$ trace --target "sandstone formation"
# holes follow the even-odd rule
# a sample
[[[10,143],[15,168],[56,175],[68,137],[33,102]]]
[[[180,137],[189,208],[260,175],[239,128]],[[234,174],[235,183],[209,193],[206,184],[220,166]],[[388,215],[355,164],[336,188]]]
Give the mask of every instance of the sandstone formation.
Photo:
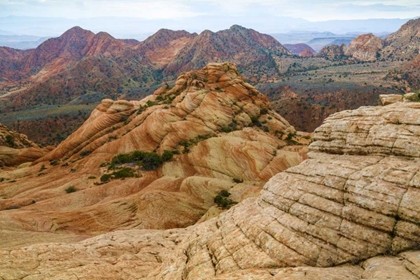
[[[420,280],[420,222],[420,159],[419,148],[420,103],[396,103],[383,107],[363,107],[357,110],[340,112],[329,117],[324,124],[315,131],[308,159],[299,165],[277,174],[265,185],[258,198],[250,198],[215,218],[184,229],[173,229],[164,231],[150,230],[129,230],[112,232],[76,243],[63,244],[39,244],[21,248],[0,250],[0,276],[6,279],[242,279],[409,279]]]
[[[340,46],[334,44],[332,45],[328,45],[322,48],[317,54],[318,57],[323,57],[333,59],[340,59],[345,58],[346,46],[345,44],[340,45]]]
[[[381,50],[383,46],[383,43],[381,39],[370,33],[371,34],[364,34],[357,37],[350,43],[345,52],[345,55],[356,59],[362,61],[376,61],[379,56],[379,50]]]
[[[17,231],[52,232],[62,232],[81,235],[91,235],[118,229],[139,228],[151,228],[160,229],[189,226],[199,220],[206,220],[222,210],[215,205],[214,199],[221,190],[229,191],[231,200],[238,202],[249,197],[255,197],[268,179],[279,172],[299,163],[305,158],[306,148],[298,143],[308,144],[310,136],[301,137],[289,123],[269,108],[269,101],[253,87],[244,81],[232,63],[210,64],[201,70],[188,72],[179,77],[174,87],[163,87],[142,101],[103,100],[83,125],[55,149],[29,167],[0,173],[4,180],[0,185],[0,210],[0,223],[3,229],[13,228]],[[174,158],[154,170],[141,169],[134,161],[125,165],[135,176],[107,181],[102,179],[103,174],[112,174],[113,169],[108,169],[111,159],[118,154],[129,153],[138,150],[163,155],[165,150],[174,152]]]

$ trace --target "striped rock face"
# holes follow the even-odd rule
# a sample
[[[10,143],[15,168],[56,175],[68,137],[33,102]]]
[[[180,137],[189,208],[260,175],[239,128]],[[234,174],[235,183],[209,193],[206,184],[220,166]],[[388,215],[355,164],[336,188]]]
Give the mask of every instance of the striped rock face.
[[[314,279],[420,279],[420,207],[420,161],[418,144],[420,133],[420,103],[397,103],[384,107],[365,107],[357,110],[340,112],[328,118],[324,124],[316,130],[307,160],[276,175],[265,185],[259,197],[246,200],[214,218],[187,228],[162,231],[152,230],[128,230],[109,233],[76,243],[64,244],[40,244],[14,250],[9,249],[0,252],[0,276],[6,278],[45,275],[44,279],[71,279],[75,277],[82,279],[99,279],[104,276],[116,279]]]
[[[101,102],[83,125],[56,148],[28,167],[18,169],[0,170],[0,209],[0,223],[5,235],[1,246],[32,244],[38,240],[50,241],[54,233],[60,232],[73,240],[74,234],[82,238],[121,229],[164,229],[189,226],[217,215],[222,209],[215,204],[215,198],[221,190],[231,192],[230,201],[239,202],[249,197],[256,197],[268,179],[280,172],[303,161],[306,157],[307,149],[308,137],[304,138],[282,117],[270,109],[267,98],[246,82],[231,63],[209,64],[201,70],[186,73],[180,76],[173,87],[165,86],[143,100],[130,102],[122,100],[114,101],[106,99]],[[163,155],[165,151],[171,151],[174,157],[153,170],[145,169],[134,160],[116,168],[127,168],[132,175],[119,179],[101,180],[102,176],[114,173],[109,167],[111,159],[120,154],[131,153],[138,150]],[[23,237],[15,240],[18,231]],[[25,235],[29,230],[33,233]]]

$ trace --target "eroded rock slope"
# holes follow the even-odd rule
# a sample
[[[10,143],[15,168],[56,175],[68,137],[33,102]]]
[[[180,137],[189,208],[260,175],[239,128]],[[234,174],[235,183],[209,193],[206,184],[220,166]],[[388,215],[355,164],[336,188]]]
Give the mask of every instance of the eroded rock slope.
[[[214,199],[222,189],[231,193],[230,200],[238,202],[248,197],[255,197],[268,179],[279,172],[299,163],[305,158],[307,148],[296,143],[310,141],[298,135],[289,123],[269,108],[269,101],[253,87],[244,81],[232,63],[209,64],[201,71],[192,71],[180,76],[173,88],[164,87],[142,101],[121,101],[104,100],[92,113],[90,117],[79,129],[52,151],[29,167],[0,173],[4,180],[0,186],[0,220],[3,229],[11,228],[16,231],[26,231],[88,235],[102,233],[112,230],[134,228],[151,228],[160,229],[189,226],[200,219],[204,220],[218,214],[220,208],[216,207]],[[112,158],[120,154],[130,153],[137,150],[163,155],[167,150],[174,154],[172,159],[155,168],[144,168],[133,161],[114,169],[109,167]],[[121,180],[114,174],[120,170],[126,173]]]
[[[299,165],[277,174],[266,184],[258,198],[250,198],[211,220],[183,229],[173,229],[164,231],[132,230],[113,232],[73,244],[42,244],[14,250],[4,250],[0,253],[2,277],[6,279],[58,279],[104,279],[206,279],[420,279],[420,251],[416,251],[420,243],[420,160],[419,153],[420,103],[398,103],[382,107],[363,107],[357,110],[340,112],[330,117],[315,132],[308,159]]]

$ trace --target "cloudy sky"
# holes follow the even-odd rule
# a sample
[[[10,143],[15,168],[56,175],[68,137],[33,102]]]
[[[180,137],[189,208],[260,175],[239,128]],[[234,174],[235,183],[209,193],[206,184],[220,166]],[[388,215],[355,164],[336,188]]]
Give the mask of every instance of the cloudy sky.
[[[237,23],[253,28],[282,31],[281,25],[288,18],[287,27],[291,29],[295,28],[302,24],[301,19],[311,22],[316,22],[332,20],[389,19],[407,19],[420,17],[420,0],[390,0],[386,1],[366,0],[355,0],[351,1],[341,0],[163,0],[35,0],[0,0],[0,30],[10,29],[14,24],[20,26],[18,19],[9,17],[35,17],[27,22],[27,32],[32,32],[33,27],[44,18],[58,17],[62,20],[66,20],[68,25],[87,25],[91,28],[101,28],[107,32],[106,28],[115,32],[126,26],[129,18],[133,24],[142,25],[137,27],[137,32],[143,33],[152,32],[158,26],[175,29],[180,28],[192,31],[197,31],[204,28],[216,31],[226,24]],[[62,22],[57,20],[56,30],[50,25],[50,32],[59,32]],[[48,32],[46,27],[39,23],[39,32]],[[104,17],[112,17],[107,26]],[[127,33],[136,31],[130,27]],[[18,30],[16,26],[16,32],[22,32],[26,30]],[[96,19],[96,26],[92,23]],[[115,19],[120,19],[120,23]]]

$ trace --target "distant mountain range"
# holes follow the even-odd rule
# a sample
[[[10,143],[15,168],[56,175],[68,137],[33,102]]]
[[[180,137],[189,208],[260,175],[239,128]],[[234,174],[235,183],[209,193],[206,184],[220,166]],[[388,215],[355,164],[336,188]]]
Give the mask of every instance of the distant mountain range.
[[[104,32],[95,33],[78,27],[72,28],[59,37],[47,40],[35,49],[26,51],[0,47],[0,91],[9,95],[7,105],[3,102],[0,106],[2,111],[18,110],[25,109],[42,104],[64,104],[87,93],[102,92],[108,97],[115,98],[123,96],[128,99],[133,89],[159,84],[163,78],[170,79],[184,71],[200,68],[211,62],[232,61],[251,79],[260,80],[278,76],[277,64],[280,57],[293,55],[272,37],[234,24],[230,29],[214,32],[207,30],[199,34],[162,29],[142,42],[116,39]],[[134,99],[140,98],[137,94]]]
[[[59,37],[48,39],[35,49],[21,50],[0,46],[0,111],[3,123],[8,124],[15,123],[14,129],[19,130],[17,122],[45,118],[45,110],[54,109],[48,128],[54,128],[67,125],[64,136],[71,132],[70,125],[77,127],[79,122],[104,98],[137,100],[152,93],[162,85],[172,86],[175,77],[191,69],[199,69],[212,62],[230,61],[236,65],[250,83],[255,85],[289,80],[295,73],[328,66],[332,63],[354,64],[360,61],[370,61],[378,59],[393,61],[409,61],[418,54],[419,40],[415,35],[420,29],[420,20],[413,20],[406,23],[401,29],[382,40],[378,36],[357,37],[352,47],[347,50],[345,45],[332,45],[322,51],[312,60],[307,59],[313,55],[313,50],[304,45],[293,46],[290,51],[271,36],[235,24],[228,29],[216,32],[206,30],[198,34],[185,31],[176,31],[161,29],[142,42],[132,39],[117,39],[104,32],[94,33],[79,27],[73,27]],[[410,78],[406,82],[411,84],[417,75],[416,64],[410,64]],[[43,143],[57,143],[53,138],[57,131],[51,131],[49,140]],[[30,134],[34,123],[30,123],[24,133]],[[76,106],[66,111],[59,106]],[[333,33],[319,34],[335,38]],[[305,59],[294,56],[291,52],[306,57]],[[57,118],[64,114],[71,114],[64,119]],[[403,79],[405,75],[396,75],[395,79]],[[57,141],[61,141],[63,136],[57,137]]]

